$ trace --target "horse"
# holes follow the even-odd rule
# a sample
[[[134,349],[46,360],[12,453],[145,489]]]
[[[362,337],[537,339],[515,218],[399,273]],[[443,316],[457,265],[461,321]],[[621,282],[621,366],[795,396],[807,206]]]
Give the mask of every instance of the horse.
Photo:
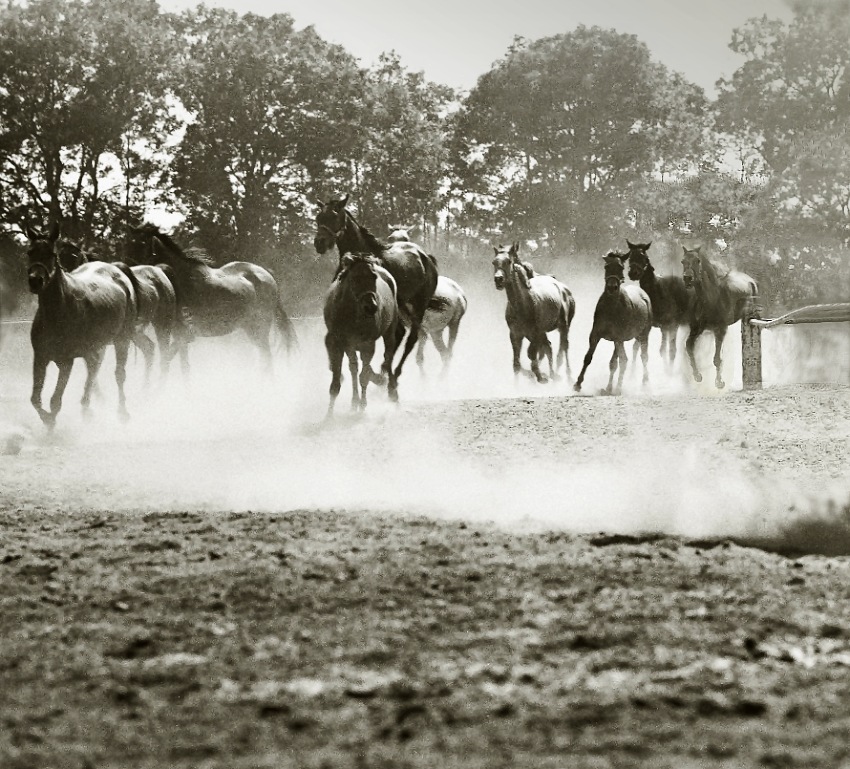
[[[28,289],[38,297],[38,305],[31,329],[31,341],[33,349],[33,383],[31,403],[48,429],[53,429],[62,404],[62,399],[76,358],[83,358],[87,367],[87,377],[81,402],[84,414],[89,414],[92,389],[108,345],[114,345],[116,362],[115,377],[118,388],[118,413],[123,420],[128,418],[124,388],[128,350],[134,334],[137,312],[137,282],[127,265],[120,263],[113,264],[97,261],[85,263],[69,274],[60,267],[55,248],[60,233],[56,224],[46,236],[30,227],[25,231],[30,242],[28,253]],[[50,401],[50,412],[42,407],[42,392],[49,362],[55,363],[59,370],[56,386]]]
[[[341,373],[343,357],[347,355],[352,382],[352,410],[364,410],[366,406],[366,389],[369,382],[383,383],[383,377],[375,374],[371,367],[377,339],[383,339],[384,349],[382,374],[388,377],[388,393],[391,400],[398,401],[397,378],[392,369],[393,358],[405,332],[398,309],[396,281],[375,256],[368,254],[346,254],[341,261],[341,269],[327,293],[323,313],[327,331],[325,342],[332,378],[327,416],[332,417],[335,402],[341,388]]]
[[[551,379],[557,378],[557,372],[563,360],[566,365],[567,377],[571,378],[568,353],[569,345],[569,331],[575,312],[575,300],[567,286],[551,276],[534,273],[530,265],[519,260],[518,253],[519,243],[515,242],[510,246],[493,247],[495,255],[492,261],[494,269],[494,283],[497,290],[504,290],[507,295],[506,317],[513,354],[513,368],[515,375],[521,371],[520,355],[523,339],[528,339],[528,354],[532,372],[539,383],[547,380],[539,368],[539,358],[545,354],[548,359]],[[559,332],[560,344],[556,360],[553,365],[552,352],[547,334],[555,329]]]
[[[159,351],[161,378],[165,378],[175,352],[178,347],[185,364],[185,346],[179,332],[175,289],[169,274],[172,270],[166,265],[153,265],[140,264],[129,267],[138,282],[137,298],[137,321],[133,342],[142,352],[145,358],[146,383],[150,382],[155,350],[154,342],[143,332],[149,326],[153,329]],[[90,256],[75,242],[61,237],[56,247],[59,264],[68,272],[72,272],[80,266],[90,261]]]
[[[651,243],[634,244],[627,240],[628,252],[628,277],[632,280],[636,280],[649,298],[652,306],[653,325],[661,330],[660,356],[667,361],[668,369],[673,367],[677,351],[677,337],[679,326],[690,325],[691,294],[685,284],[683,277],[679,275],[658,275],[648,256]],[[639,342],[635,341],[633,357],[637,355]]]
[[[721,266],[709,259],[702,251],[702,246],[689,249],[683,246],[683,278],[685,285],[694,289],[694,306],[690,332],[685,344],[695,381],[703,381],[694,356],[695,342],[704,331],[711,330],[715,337],[714,365],[716,370],[715,386],[719,389],[726,387],[722,377],[722,365],[721,350],[728,327],[743,318],[749,305],[753,302],[758,293],[756,281],[745,273]]]
[[[424,373],[424,348],[429,337],[440,354],[443,366],[443,373],[447,372],[451,361],[460,323],[467,310],[468,304],[467,298],[459,283],[441,274],[438,278],[437,287],[424,315],[419,337],[416,358],[420,371]],[[444,332],[448,328],[448,339],[444,340]]]
[[[467,297],[461,287],[455,280],[439,274],[435,292],[427,307],[419,334],[416,357],[420,372],[424,374],[424,350],[429,337],[440,354],[443,365],[443,373],[447,372],[451,361],[460,323],[467,310],[468,304]],[[410,233],[417,227],[414,225],[391,225],[389,234],[386,239],[388,243],[403,242],[411,242]],[[444,340],[444,332],[448,328],[448,339]]]
[[[131,239],[127,245],[133,259],[138,263],[165,262],[173,272],[178,317],[184,322],[186,342],[195,337],[220,337],[241,329],[259,350],[266,370],[271,371],[270,333],[273,327],[277,328],[289,351],[297,344],[295,330],[281,303],[277,282],[268,270],[250,262],[236,260],[216,269],[206,253],[199,249],[184,250],[168,235],[151,223],[130,227]]]
[[[598,343],[603,339],[614,342],[614,350],[609,365],[609,379],[605,394],[620,393],[628,361],[624,343],[634,338],[639,345],[643,368],[643,385],[648,384],[648,336],[653,324],[653,316],[651,300],[645,291],[638,286],[625,284],[625,263],[629,255],[610,251],[604,258],[605,287],[597,302],[590,334],[588,350],[584,358],[582,370],[574,386],[575,392],[580,392],[586,371],[591,362]],[[619,365],[619,376],[616,389],[613,388],[613,381]]]
[[[337,276],[342,268],[342,258],[349,253],[372,253],[396,281],[398,307],[403,324],[410,327],[401,357],[393,373],[396,380],[400,377],[404,363],[418,340],[425,313],[437,287],[438,271],[436,259],[411,241],[399,241],[388,244],[381,241],[366,228],[358,223],[346,207],[349,198],[347,194],[341,198],[333,198],[326,203],[317,200],[320,209],[315,219],[317,229],[314,239],[314,247],[318,254],[324,254],[336,246],[340,257]]]

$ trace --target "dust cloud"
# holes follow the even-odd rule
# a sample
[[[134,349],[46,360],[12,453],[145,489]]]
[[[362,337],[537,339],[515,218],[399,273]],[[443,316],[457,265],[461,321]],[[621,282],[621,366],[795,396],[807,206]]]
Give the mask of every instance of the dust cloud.
[[[255,353],[241,338],[196,341],[191,350],[192,372],[184,378],[176,361],[166,381],[144,386],[141,355],[133,359],[127,387],[130,423],[117,421],[111,352],[103,365],[91,420],[83,421],[79,406],[85,367],[77,362],[55,433],[47,434],[29,404],[31,353],[25,324],[4,327],[0,392],[0,437],[10,449],[0,460],[6,500],[120,511],[189,509],[279,511],[309,509],[420,515],[504,527],[511,530],[627,533],[658,532],[687,537],[727,537],[773,541],[846,489],[806,490],[773,476],[754,475],[707,443],[650,439],[637,444],[600,434],[599,445],[574,461],[562,451],[546,456],[545,439],[512,427],[497,429],[489,448],[472,450],[457,438],[455,416],[442,417],[440,403],[575,395],[565,378],[541,385],[526,377],[514,378],[504,313],[505,295],[494,291],[486,262],[478,279],[459,278],[470,298],[450,370],[442,377],[436,348],[426,346],[424,376],[411,353],[400,381],[400,406],[388,403],[385,389],[371,385],[366,413],[351,415],[348,369],[333,420],[325,420],[329,381],[320,312],[296,319],[301,349],[290,358],[277,354],[273,379],[262,376]],[[765,384],[827,380],[840,385],[847,372],[836,368],[837,348],[848,340],[778,330],[765,333],[765,360],[780,362],[765,369]],[[623,399],[604,399],[624,410],[646,398],[721,397],[713,388],[712,344],[706,334],[697,349],[706,380],[698,387],[691,381],[684,354],[684,331],[679,336],[679,358],[670,372],[658,358],[659,331],[651,333],[651,389],[643,392],[639,375],[627,374]],[[570,336],[570,364],[575,378],[585,354],[593,308],[602,288],[600,275],[567,282],[577,297],[577,315]],[[724,345],[727,391],[740,389],[740,340],[733,326]],[[587,375],[584,393],[594,394],[607,383],[611,344],[602,342]],[[52,368],[45,389],[45,401],[52,391],[56,371]]]

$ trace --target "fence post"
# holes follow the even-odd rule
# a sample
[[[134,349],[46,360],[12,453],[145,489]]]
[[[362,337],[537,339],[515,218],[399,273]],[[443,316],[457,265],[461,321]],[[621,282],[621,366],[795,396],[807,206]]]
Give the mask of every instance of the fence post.
[[[743,373],[743,390],[754,390],[762,388],[762,362],[761,339],[761,328],[750,323],[751,318],[760,318],[761,313],[757,295],[748,300],[747,307],[741,320],[742,361]]]

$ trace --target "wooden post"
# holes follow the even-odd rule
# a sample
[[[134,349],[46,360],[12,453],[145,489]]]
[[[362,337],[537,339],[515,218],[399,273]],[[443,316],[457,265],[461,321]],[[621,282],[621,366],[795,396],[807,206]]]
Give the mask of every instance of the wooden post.
[[[747,308],[741,320],[742,359],[743,375],[743,390],[754,390],[762,388],[762,365],[761,328],[750,323],[751,318],[760,318],[761,314],[757,295],[748,302]]]

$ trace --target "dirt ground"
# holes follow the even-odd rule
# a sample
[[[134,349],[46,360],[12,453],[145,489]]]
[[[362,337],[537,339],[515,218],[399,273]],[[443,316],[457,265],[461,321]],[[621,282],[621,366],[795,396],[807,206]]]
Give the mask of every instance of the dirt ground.
[[[28,403],[27,342],[22,332],[6,333],[0,363],[0,608],[0,768],[65,767],[553,767],[835,767],[850,764],[850,522],[850,393],[838,347],[803,332],[791,347],[774,342],[765,390],[741,393],[733,359],[722,394],[655,366],[650,391],[629,377],[623,397],[599,397],[611,350],[601,348],[581,397],[562,380],[543,386],[513,379],[499,313],[477,316],[447,378],[439,379],[431,349],[428,377],[406,368],[398,408],[376,387],[365,415],[350,415],[345,388],[333,421],[324,421],[328,382],[317,328],[303,321],[299,362],[281,362],[274,382],[256,376],[250,355],[236,348],[200,346],[189,382],[174,373],[166,386],[145,390],[136,371],[129,388],[130,424],[116,420],[109,366],[101,374],[102,397],[89,423],[79,415],[80,376],[75,375],[55,434],[46,434]],[[571,357],[575,373],[587,337],[585,328],[574,335]],[[496,342],[480,350],[471,341],[492,326]]]

